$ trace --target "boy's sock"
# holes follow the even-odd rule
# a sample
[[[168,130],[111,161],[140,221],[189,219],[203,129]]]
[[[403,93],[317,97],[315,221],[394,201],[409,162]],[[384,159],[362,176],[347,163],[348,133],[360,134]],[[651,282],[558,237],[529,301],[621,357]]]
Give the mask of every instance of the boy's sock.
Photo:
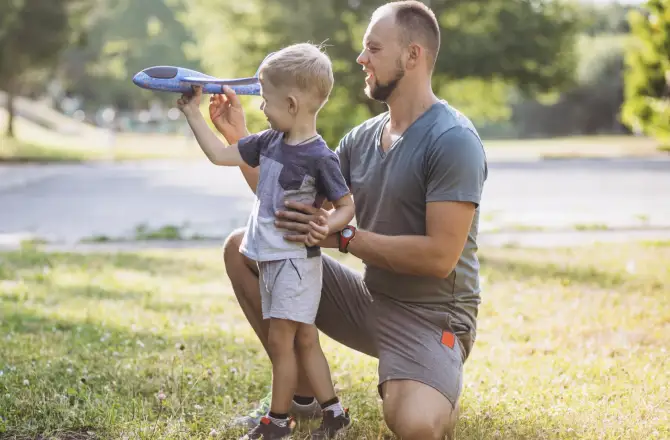
[[[296,404],[301,405],[308,405],[314,402],[315,398],[313,397],[304,397],[306,396],[293,395],[293,400]]]
[[[268,415],[268,416],[273,423],[279,426],[283,427],[287,426],[288,420],[288,414],[286,413],[277,413],[270,411],[269,410]]]
[[[338,417],[340,415],[344,413],[344,409],[340,402],[337,396],[321,404],[321,409],[322,407],[323,412],[330,411],[334,411],[334,417]]]

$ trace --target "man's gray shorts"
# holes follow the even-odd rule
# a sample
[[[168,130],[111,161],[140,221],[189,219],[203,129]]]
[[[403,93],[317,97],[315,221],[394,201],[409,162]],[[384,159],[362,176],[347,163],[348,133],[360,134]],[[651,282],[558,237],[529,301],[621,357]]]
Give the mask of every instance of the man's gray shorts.
[[[277,318],[310,324],[314,323],[319,305],[322,286],[322,265],[321,258],[317,256],[308,258],[295,258],[280,260],[258,262],[261,299],[263,319]]]
[[[455,334],[450,323],[449,315],[443,311],[432,310],[422,306],[398,301],[379,293],[373,293],[368,290],[360,274],[341,264],[327,255],[323,255],[323,288],[315,324],[326,335],[351,348],[379,359],[379,393],[384,382],[395,379],[409,379],[423,383],[438,390],[454,405],[461,394],[463,377],[463,363],[470,353],[472,342],[469,334]]]

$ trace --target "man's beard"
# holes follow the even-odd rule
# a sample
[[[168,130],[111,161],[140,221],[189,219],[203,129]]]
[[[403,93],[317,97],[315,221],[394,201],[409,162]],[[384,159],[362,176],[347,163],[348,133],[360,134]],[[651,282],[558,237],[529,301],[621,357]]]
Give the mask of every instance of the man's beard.
[[[391,80],[385,84],[379,83],[375,76],[375,83],[373,87],[368,86],[367,90],[367,94],[370,98],[381,102],[386,103],[389,97],[396,88],[399,82],[404,76],[405,72],[400,63],[400,60],[398,60],[395,73],[395,77]]]

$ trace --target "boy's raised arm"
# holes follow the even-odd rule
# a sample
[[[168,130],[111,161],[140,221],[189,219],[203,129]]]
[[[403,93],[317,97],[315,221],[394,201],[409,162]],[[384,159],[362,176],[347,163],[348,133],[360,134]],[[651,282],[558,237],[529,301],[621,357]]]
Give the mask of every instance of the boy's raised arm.
[[[222,166],[241,166],[246,164],[239,152],[237,143],[227,146],[213,133],[202,116],[199,111],[197,112],[186,114],[187,121],[192,130],[199,145],[210,161],[214,164]]]

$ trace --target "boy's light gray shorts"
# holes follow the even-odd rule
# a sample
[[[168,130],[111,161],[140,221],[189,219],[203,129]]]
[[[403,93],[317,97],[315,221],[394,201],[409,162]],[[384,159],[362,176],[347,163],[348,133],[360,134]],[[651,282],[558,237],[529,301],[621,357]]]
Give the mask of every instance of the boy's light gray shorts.
[[[320,256],[305,258],[298,258],[270,261],[258,261],[261,299],[263,319],[278,318],[309,324],[314,324],[320,301],[322,286],[322,261]]]

